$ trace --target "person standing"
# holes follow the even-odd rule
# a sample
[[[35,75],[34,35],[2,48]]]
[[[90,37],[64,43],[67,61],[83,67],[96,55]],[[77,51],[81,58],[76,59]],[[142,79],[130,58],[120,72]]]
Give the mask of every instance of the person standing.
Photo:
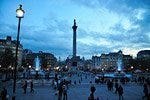
[[[30,93],[34,92],[33,85],[33,81],[31,81],[30,84]]]
[[[57,85],[56,88],[58,88],[58,82],[59,84],[58,80],[59,82],[58,77],[58,76],[59,75],[55,74],[55,81]]]
[[[76,79],[74,82],[75,86],[76,84]]]
[[[121,85],[118,87],[119,100],[123,100],[123,89]]]
[[[82,75],[81,77],[81,82],[82,80]]]
[[[81,81],[79,79],[79,84],[81,84]]]
[[[88,100],[94,100],[94,93],[96,90],[95,86],[93,84],[90,89],[91,93],[89,97],[88,96]]]
[[[67,86],[65,85],[63,85],[63,100],[67,100]]]

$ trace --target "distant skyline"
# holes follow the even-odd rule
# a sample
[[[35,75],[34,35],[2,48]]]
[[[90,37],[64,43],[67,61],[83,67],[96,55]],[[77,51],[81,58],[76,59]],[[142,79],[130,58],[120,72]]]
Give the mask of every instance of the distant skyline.
[[[63,59],[67,57],[72,54],[72,48],[73,30],[72,32],[73,21],[75,18],[78,27],[77,32],[77,55],[87,58],[91,58],[92,55],[101,55],[102,53],[117,52],[122,49],[124,55],[125,54],[131,55],[135,57],[138,51],[143,50],[150,50],[150,0],[0,0],[0,38],[6,38],[6,36],[12,36],[13,41],[15,38],[16,40],[18,19],[16,17],[16,10],[19,6],[19,4],[22,4],[22,7],[25,11],[25,15],[21,22],[20,41],[24,49],[30,49],[34,52],[42,51],[45,52],[53,53],[57,58],[60,57]]]

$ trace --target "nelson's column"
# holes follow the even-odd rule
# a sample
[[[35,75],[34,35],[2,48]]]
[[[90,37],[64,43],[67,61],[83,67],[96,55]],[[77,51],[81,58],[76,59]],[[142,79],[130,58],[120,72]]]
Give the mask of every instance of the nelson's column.
[[[76,32],[77,28],[76,24],[76,20],[74,18],[74,25],[72,26],[73,32],[73,51],[72,64],[73,67],[77,67],[77,62],[76,49]]]

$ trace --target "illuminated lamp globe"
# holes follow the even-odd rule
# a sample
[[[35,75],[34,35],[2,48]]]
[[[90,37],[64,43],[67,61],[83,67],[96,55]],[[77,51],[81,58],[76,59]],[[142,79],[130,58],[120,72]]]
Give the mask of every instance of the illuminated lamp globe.
[[[22,5],[20,5],[20,6],[16,11],[16,17],[19,18],[23,18],[24,16],[25,11],[22,9]]]

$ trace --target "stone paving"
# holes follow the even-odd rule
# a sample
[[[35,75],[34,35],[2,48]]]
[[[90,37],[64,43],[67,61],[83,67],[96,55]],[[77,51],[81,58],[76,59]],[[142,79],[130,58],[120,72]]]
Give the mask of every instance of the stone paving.
[[[119,100],[118,95],[113,92],[115,91],[108,91],[107,88],[106,84],[95,84],[94,81],[94,77],[90,75],[83,75],[82,77],[83,77],[81,84],[79,84],[78,80],[82,78],[80,77],[79,77],[76,75],[69,78],[72,80],[72,84],[70,86],[69,84],[68,95],[68,100],[88,100],[88,96],[90,95],[90,86],[93,85],[96,87],[96,90],[94,94],[95,98],[99,97],[99,100]],[[16,100],[58,100],[58,95],[55,95],[56,91],[57,92],[51,85],[51,81],[41,80],[34,80],[34,88],[35,92],[34,93],[30,93],[30,87],[27,88],[27,93],[25,94],[23,94],[23,90],[21,87],[21,81],[19,80],[17,81],[16,96]],[[124,92],[123,97],[124,95],[124,100],[142,100],[143,92],[143,86],[135,83],[128,83],[124,85],[122,85],[124,90]],[[12,94],[12,86],[10,83],[9,86],[6,87],[8,91],[9,97],[9,99],[7,100],[11,100]],[[75,86],[74,81],[78,82],[77,83]],[[88,77],[86,78],[85,76],[86,76]],[[91,81],[92,83],[89,82]]]
[[[17,90],[16,94],[16,100],[57,100],[58,97],[55,94],[57,91],[52,88],[51,86],[45,85],[43,86],[37,86],[33,89],[35,89],[35,92],[33,93],[29,93],[30,89],[28,86],[27,90],[27,94],[23,94],[23,92],[22,88],[17,87],[19,88],[15,89]],[[68,100],[87,100],[88,97],[90,93],[90,88],[91,84],[82,84],[80,85],[70,85],[68,91]],[[123,93],[124,99],[125,100],[142,100],[143,93],[142,90],[143,90],[142,86],[133,84],[126,84],[128,85],[123,85],[124,91],[124,95]],[[115,91],[108,91],[106,85],[100,85],[94,84],[94,85],[96,88],[95,97],[99,97],[100,100],[118,100],[118,95],[113,92]],[[8,90],[9,92],[10,97],[12,89],[10,88]],[[10,98],[9,100],[11,100]]]

